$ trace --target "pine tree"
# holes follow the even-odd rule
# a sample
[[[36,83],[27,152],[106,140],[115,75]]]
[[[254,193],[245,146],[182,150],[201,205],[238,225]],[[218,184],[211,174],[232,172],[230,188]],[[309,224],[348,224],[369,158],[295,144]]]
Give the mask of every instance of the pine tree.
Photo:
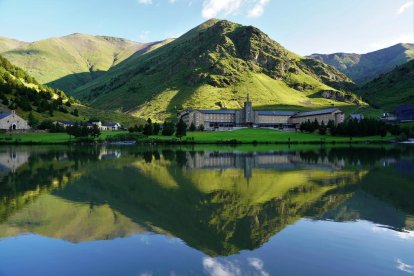
[[[32,113],[33,112],[30,112],[28,118],[28,124],[32,127],[36,127],[38,125],[38,121],[34,116]]]
[[[186,136],[187,126],[185,122],[181,119],[180,120],[177,124],[176,127],[176,135],[177,137],[181,137]]]

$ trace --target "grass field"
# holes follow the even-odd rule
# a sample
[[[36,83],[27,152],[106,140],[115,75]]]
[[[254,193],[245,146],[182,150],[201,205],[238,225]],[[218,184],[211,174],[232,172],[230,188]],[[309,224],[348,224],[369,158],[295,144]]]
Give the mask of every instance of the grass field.
[[[34,133],[9,134],[1,133],[0,136],[0,144],[17,143],[36,143],[43,144],[41,143],[50,144],[57,144],[66,143],[74,140],[74,138],[65,133],[55,133],[39,132]],[[126,132],[102,132],[99,138],[104,139],[110,136],[119,135],[117,134],[128,133]]]
[[[355,137],[351,139],[348,137],[337,137],[326,135],[311,134],[288,132],[266,129],[243,129],[239,130],[222,132],[188,132],[186,137],[179,139],[174,136],[163,136],[159,135],[150,137],[142,140],[142,142],[177,142],[208,143],[229,143],[233,142],[250,144],[257,143],[317,143],[324,142],[328,143],[367,142],[375,143],[382,142],[389,142],[393,140],[393,136],[389,136],[382,138],[380,136],[360,137]],[[0,134],[0,143],[6,144],[11,143],[37,143],[54,144],[65,143],[75,140],[65,133],[51,133],[39,132],[37,133],[7,134]],[[129,133],[127,132],[103,132],[99,138],[103,140],[111,136]]]

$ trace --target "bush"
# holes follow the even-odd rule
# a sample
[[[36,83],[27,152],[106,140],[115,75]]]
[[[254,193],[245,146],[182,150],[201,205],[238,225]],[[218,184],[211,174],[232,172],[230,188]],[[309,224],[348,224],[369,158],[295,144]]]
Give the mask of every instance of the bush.
[[[186,136],[187,126],[185,122],[181,119],[180,120],[177,124],[176,127],[176,135],[177,137],[181,137]]]
[[[366,119],[360,120],[352,119],[341,123],[334,127],[330,129],[332,135],[343,136],[355,137],[374,136],[378,135],[379,136],[386,136],[387,132],[387,128],[384,122],[374,119]]]
[[[173,135],[175,131],[175,127],[173,123],[171,122],[165,121],[163,125],[162,135],[165,136],[171,136]]]
[[[160,131],[161,128],[159,124],[158,123],[154,123],[153,126],[153,135],[158,135]]]
[[[189,126],[189,131],[195,131],[196,129],[196,127],[194,123],[191,123],[190,128]]]
[[[148,118],[147,122],[143,129],[143,134],[147,136],[149,136],[153,134],[153,127],[152,122],[150,118]]]

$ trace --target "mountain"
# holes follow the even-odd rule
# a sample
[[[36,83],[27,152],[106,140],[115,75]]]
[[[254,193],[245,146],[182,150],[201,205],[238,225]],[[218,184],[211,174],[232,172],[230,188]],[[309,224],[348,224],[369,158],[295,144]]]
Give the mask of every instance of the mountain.
[[[22,44],[18,47],[13,47],[14,43],[7,40],[5,44],[10,45],[8,51],[6,46],[2,47],[0,39],[0,54],[4,48],[7,49],[1,54],[14,64],[24,69],[42,83],[61,90],[68,91],[72,90],[90,81],[99,76],[104,72],[134,54],[138,51],[152,46],[154,43],[146,44],[134,42],[124,39],[106,36],[95,36],[78,33],[58,38],[52,38],[31,43]]]
[[[401,65],[413,59],[414,59],[414,44],[398,44],[391,47],[365,54],[338,53],[325,55],[323,54],[314,54],[309,57],[323,62],[334,67],[352,79],[356,83],[360,85],[364,84],[372,80],[382,74],[393,70],[396,66]]]
[[[25,45],[26,44],[28,43],[20,41],[13,39],[6,38],[4,37],[0,37],[0,53],[17,48]]]
[[[20,68],[13,65],[6,59],[0,55],[0,111],[16,110],[19,115],[27,119],[30,112],[38,121],[45,120],[68,120],[79,121],[88,119],[92,117],[98,117],[102,120],[109,121],[117,121],[128,124],[137,120],[128,115],[105,111],[101,111],[96,109],[84,106],[74,99],[67,96],[63,91],[54,89],[40,83],[35,79]]]
[[[380,76],[365,85],[360,89],[357,92],[361,97],[373,106],[385,109],[391,111],[396,107],[400,105],[414,104],[414,60],[399,66],[392,71],[386,74]]]
[[[206,22],[188,32],[179,38],[163,46],[137,57],[132,61],[128,59],[111,69],[107,73],[78,89],[70,95],[89,102],[96,107],[108,109],[121,109],[134,115],[162,119],[182,108],[238,108],[242,105],[248,91],[254,103],[258,107],[293,106],[297,108],[316,108],[335,105],[349,105],[349,102],[360,103],[354,96],[338,90],[351,90],[355,87],[351,80],[334,68],[316,60],[302,57],[289,51],[255,27],[241,25],[227,21],[221,21],[213,19]],[[337,101],[323,98],[322,94],[328,98],[338,99]]]

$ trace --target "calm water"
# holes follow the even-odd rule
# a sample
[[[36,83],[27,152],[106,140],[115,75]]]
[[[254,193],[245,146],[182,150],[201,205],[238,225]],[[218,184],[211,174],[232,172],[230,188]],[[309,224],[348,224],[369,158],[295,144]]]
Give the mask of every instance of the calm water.
[[[242,148],[198,147],[193,148],[87,147],[0,147],[0,275],[281,275],[414,275],[414,147],[391,147],[322,148],[318,147],[290,148],[250,147]]]

